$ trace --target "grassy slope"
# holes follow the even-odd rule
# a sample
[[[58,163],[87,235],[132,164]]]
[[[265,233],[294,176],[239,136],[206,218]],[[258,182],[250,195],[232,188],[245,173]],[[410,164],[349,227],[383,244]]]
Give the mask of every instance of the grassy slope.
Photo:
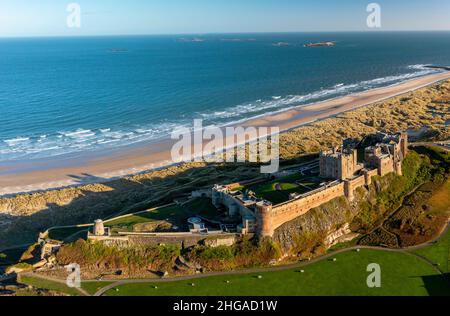
[[[21,283],[28,285],[30,285],[36,288],[45,289],[65,294],[72,296],[80,296],[81,294],[79,291],[73,288],[69,288],[69,287],[63,284],[56,282],[28,276],[22,276],[21,279]]]
[[[68,228],[61,228],[51,229],[49,232],[49,238],[56,240],[63,241],[64,241],[69,237],[77,233],[80,233],[89,229],[88,227],[70,227]]]
[[[439,268],[443,271],[449,273],[450,257],[450,230],[444,237],[435,244],[429,247],[415,251],[418,254],[426,258],[435,263],[439,264]]]
[[[337,261],[327,260],[319,262],[303,268],[305,272],[301,273],[298,269],[254,274],[219,276],[205,278],[192,281],[180,281],[157,284],[158,289],[154,288],[156,284],[149,283],[143,284],[128,284],[109,291],[106,295],[150,295],[203,296],[207,295],[234,296],[260,296],[279,295],[283,296],[304,295],[424,295],[437,292],[445,293],[441,282],[433,282],[432,288],[427,288],[423,277],[432,277],[437,274],[434,269],[416,257],[404,254],[375,250],[361,250],[361,252],[352,251],[336,255]],[[379,263],[382,270],[382,287],[374,289],[367,288],[366,279],[369,274],[366,270],[369,263]],[[256,276],[262,275],[261,280]],[[193,281],[195,286],[190,285]],[[230,283],[226,283],[228,279]]]
[[[107,286],[113,282],[103,282],[99,281],[97,282],[82,282],[82,288],[87,292],[92,295],[94,295],[97,291],[106,286]]]

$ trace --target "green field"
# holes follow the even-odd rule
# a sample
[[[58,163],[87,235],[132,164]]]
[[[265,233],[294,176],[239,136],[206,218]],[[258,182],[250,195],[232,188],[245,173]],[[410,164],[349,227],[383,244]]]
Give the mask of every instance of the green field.
[[[128,284],[112,289],[105,294],[112,296],[163,296],[167,295],[178,296],[290,296],[338,295],[353,296],[405,295],[424,296],[438,293],[450,295],[450,288],[442,276],[437,273],[433,267],[415,256],[409,254],[376,250],[361,250],[360,252],[352,251],[335,255],[336,261],[330,260],[321,261],[302,268],[271,272],[208,277],[186,281]],[[365,282],[369,274],[366,270],[369,263],[378,263],[381,267],[381,288],[369,288]]]
[[[107,286],[113,282],[105,282],[97,281],[93,281],[91,282],[82,282],[81,286],[83,290],[84,290],[91,295],[94,295],[97,291],[106,286]]]
[[[449,268],[450,262],[450,231],[444,237],[432,246],[415,251],[415,253],[422,256],[426,258],[437,265],[441,271],[448,273],[450,272]]]
[[[70,288],[64,284],[57,282],[46,280],[40,278],[28,276],[22,276],[20,280],[22,284],[30,285],[36,288],[49,290],[68,295],[73,296],[78,296],[82,295],[78,290],[74,288]]]

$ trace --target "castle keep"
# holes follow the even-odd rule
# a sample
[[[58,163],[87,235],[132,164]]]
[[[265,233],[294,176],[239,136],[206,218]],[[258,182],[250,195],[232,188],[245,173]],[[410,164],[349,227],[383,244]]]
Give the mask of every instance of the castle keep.
[[[289,201],[275,205],[269,201],[257,197],[251,193],[243,193],[237,190],[241,184],[217,185],[212,189],[212,202],[217,207],[225,207],[230,216],[241,216],[242,222],[238,227],[238,231],[243,234],[256,233],[262,237],[273,236],[275,229],[299,216],[304,215],[310,210],[343,195],[351,202],[354,198],[354,192],[358,187],[370,185],[374,176],[383,176],[392,172],[402,175],[402,162],[408,151],[408,138],[406,133],[390,134],[378,133],[372,136],[376,141],[375,145],[364,148],[364,161],[358,164],[358,152],[355,145],[344,145],[329,151],[325,151],[320,154],[319,160],[320,176],[325,181],[320,187],[303,194],[290,196]]]

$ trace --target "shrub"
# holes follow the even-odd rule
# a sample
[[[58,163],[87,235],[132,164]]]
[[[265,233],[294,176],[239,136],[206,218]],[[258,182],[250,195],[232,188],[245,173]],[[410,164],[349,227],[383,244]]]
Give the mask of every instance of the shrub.
[[[124,248],[120,248],[115,246],[108,246],[101,243],[92,242],[81,240],[76,241],[78,242],[63,246],[57,254],[57,259],[60,264],[64,265],[72,262],[76,262],[83,266],[88,267],[100,268],[104,267],[112,269],[122,269],[126,270],[130,273],[142,271],[149,269],[162,271],[173,265],[175,261],[180,254],[180,248],[172,245],[148,246],[132,246]]]

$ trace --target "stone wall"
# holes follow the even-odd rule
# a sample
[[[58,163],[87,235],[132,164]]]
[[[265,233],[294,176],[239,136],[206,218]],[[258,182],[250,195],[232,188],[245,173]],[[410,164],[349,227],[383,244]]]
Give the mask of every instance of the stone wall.
[[[384,176],[389,173],[394,172],[394,162],[392,157],[385,157],[379,160],[378,175],[380,176]]]
[[[133,235],[121,236],[108,236],[102,237],[94,236],[90,236],[89,239],[96,242],[100,242],[106,245],[111,246],[124,247],[144,245],[145,246],[170,245],[175,245],[181,248],[186,248],[201,244],[213,247],[224,245],[233,245],[239,236],[235,234],[208,235],[182,234],[154,234],[156,235],[137,234]]]
[[[286,202],[282,204],[260,210],[257,215],[258,219],[258,224],[260,228],[259,235],[272,237],[276,229],[285,223],[305,214],[312,209],[320,206],[336,198],[344,196],[351,202],[354,198],[354,193],[357,188],[370,185],[374,176],[378,175],[378,169],[372,170],[365,170],[362,175],[352,179],[337,183],[327,188],[314,191],[309,194],[298,199]]]
[[[261,222],[271,223],[268,225],[261,225],[265,228],[261,231],[261,235],[266,236],[272,236],[276,228],[300,216],[305,214],[310,210],[336,198],[344,195],[344,183],[338,183],[338,184],[311,194],[296,200],[290,201],[273,207],[272,209],[260,214],[261,218]]]

